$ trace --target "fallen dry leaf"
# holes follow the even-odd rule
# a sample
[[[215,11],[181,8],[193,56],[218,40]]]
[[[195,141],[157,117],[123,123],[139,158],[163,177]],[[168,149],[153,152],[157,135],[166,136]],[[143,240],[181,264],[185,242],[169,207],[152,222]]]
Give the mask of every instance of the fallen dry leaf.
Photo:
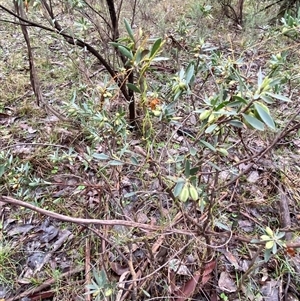
[[[216,265],[216,261],[214,260],[212,261],[211,261],[207,263],[206,264],[204,269],[202,278],[201,283],[203,285],[204,285],[209,281],[211,277],[211,273],[212,273]]]
[[[199,281],[200,277],[200,271],[197,271],[190,280],[189,280],[180,288],[176,291],[176,295],[177,295],[176,301],[184,301],[191,297],[193,294]]]
[[[218,283],[219,288],[223,291],[228,292],[235,292],[237,289],[237,287],[235,283],[231,278],[229,274],[225,271],[223,271],[222,273],[221,271],[220,277]]]

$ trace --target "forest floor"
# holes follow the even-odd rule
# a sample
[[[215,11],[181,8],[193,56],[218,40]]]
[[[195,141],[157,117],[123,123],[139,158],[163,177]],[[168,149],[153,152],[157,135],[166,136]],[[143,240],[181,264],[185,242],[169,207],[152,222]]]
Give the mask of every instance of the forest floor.
[[[5,21],[17,21],[0,7],[0,296],[0,300],[204,300],[286,300],[293,301],[300,300],[300,146],[299,37],[292,39],[282,35],[282,23],[267,25],[276,12],[276,7],[259,13],[263,6],[245,7],[246,19],[243,27],[236,25],[222,13],[222,8],[205,6],[201,1],[140,1],[132,27],[135,33],[144,29],[142,46],[160,37],[166,41],[159,55],[168,59],[155,62],[147,75],[147,115],[141,115],[145,107],[137,105],[138,131],[128,128],[127,104],[116,85],[96,59],[84,49],[70,45],[56,34],[29,27],[34,58],[45,104],[38,105],[31,85],[27,49],[20,26]],[[260,89],[263,77],[276,81],[265,100],[267,118],[250,125],[252,118],[244,122],[240,112],[236,113],[240,121],[228,118],[234,107],[229,104]],[[85,25],[74,12],[58,14],[58,19],[103,52],[107,60],[112,57],[108,44],[89,29],[80,31]],[[174,103],[171,93],[181,73],[187,78],[191,61],[198,67],[192,82]],[[30,7],[27,16],[46,25],[38,10]],[[132,20],[132,7],[125,7],[120,16]],[[214,113],[205,125],[203,114],[207,110]],[[121,36],[127,36],[124,27],[120,21]],[[257,117],[252,110],[250,116]]]

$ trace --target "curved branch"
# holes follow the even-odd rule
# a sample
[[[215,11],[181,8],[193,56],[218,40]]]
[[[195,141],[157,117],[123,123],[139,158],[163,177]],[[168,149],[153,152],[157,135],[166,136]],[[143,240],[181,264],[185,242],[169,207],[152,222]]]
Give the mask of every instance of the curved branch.
[[[172,226],[160,226],[140,223],[132,221],[122,220],[107,220],[93,219],[77,218],[64,215],[60,214],[44,209],[35,206],[26,202],[21,201],[7,196],[0,196],[0,201],[2,202],[27,208],[38,213],[51,217],[58,220],[84,225],[92,224],[97,225],[106,225],[110,226],[119,225],[129,227],[133,227],[142,229],[150,231],[160,231],[167,230]],[[186,231],[173,228],[169,230],[173,233],[188,235],[195,235],[197,232],[190,231]]]

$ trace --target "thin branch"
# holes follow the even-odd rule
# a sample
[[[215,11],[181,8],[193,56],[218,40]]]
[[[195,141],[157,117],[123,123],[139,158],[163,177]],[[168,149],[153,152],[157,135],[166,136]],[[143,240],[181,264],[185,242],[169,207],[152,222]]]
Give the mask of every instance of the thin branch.
[[[147,224],[144,224],[136,222],[124,220],[107,220],[93,219],[77,218],[64,215],[40,208],[31,204],[6,196],[0,196],[0,201],[11,204],[27,208],[43,215],[45,215],[61,221],[69,222],[82,225],[92,224],[99,225],[111,225],[109,226],[119,225],[129,227],[133,227],[142,229],[150,231],[165,231],[169,229],[173,233],[188,235],[193,235],[196,233],[193,231],[186,231],[178,229],[174,229],[169,226],[159,226]]]

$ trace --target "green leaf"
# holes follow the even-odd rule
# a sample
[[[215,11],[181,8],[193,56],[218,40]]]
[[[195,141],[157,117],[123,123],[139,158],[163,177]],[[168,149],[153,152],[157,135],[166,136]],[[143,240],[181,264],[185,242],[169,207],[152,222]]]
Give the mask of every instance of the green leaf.
[[[254,117],[246,114],[242,114],[244,119],[254,128],[258,130],[263,131],[264,129],[264,125],[261,121]]]
[[[274,241],[273,240],[269,240],[271,241],[266,242],[265,247],[267,249],[272,249],[274,245]]]
[[[283,238],[285,235],[285,233],[284,232],[280,232],[276,234],[276,238],[279,239]]]
[[[198,141],[203,145],[208,148],[214,152],[216,152],[216,148],[214,146],[207,142],[203,140]]]
[[[160,38],[158,38],[154,43],[151,49],[150,56],[149,55],[150,59],[151,59],[156,55],[160,48],[162,43],[162,39]]]
[[[196,175],[199,170],[199,167],[194,167],[190,169],[190,176],[192,176]]]
[[[257,84],[258,82],[258,87],[260,87],[262,85],[263,81],[263,75],[260,67],[257,76],[258,74],[258,80]]]
[[[184,173],[186,178],[188,178],[190,175],[190,162],[187,158],[185,161],[185,173]]]
[[[121,46],[123,45],[117,42],[110,42],[108,43],[116,48],[119,48],[117,47]]]
[[[189,191],[189,195],[192,200],[197,201],[199,197],[198,192],[195,186],[193,186],[190,182],[188,186]]]
[[[241,97],[242,96],[234,95],[232,98],[236,101],[234,102],[229,103],[229,106],[235,106],[237,104],[242,104],[240,103],[244,104],[247,104],[247,100]]]
[[[138,93],[141,93],[140,89],[135,85],[131,83],[127,83],[127,87],[131,90]]]
[[[282,79],[279,78],[271,80],[269,84],[271,87],[281,84],[281,80]]]
[[[148,49],[141,50],[140,47],[137,51],[135,58],[135,61],[137,64],[141,62],[140,61],[150,52]]]
[[[139,163],[137,159],[135,158],[137,157],[132,156],[130,159],[133,164],[135,165],[139,165]]]
[[[211,110],[205,110],[203,111],[202,111],[199,117],[200,120],[202,121],[206,119],[210,116],[211,112]]]
[[[171,59],[167,57],[156,57],[152,59],[153,62],[164,61]]]
[[[190,84],[192,79],[194,76],[194,64],[192,63],[190,63],[187,68],[185,78],[187,84]]]
[[[135,40],[134,36],[133,31],[130,25],[126,19],[124,19],[125,27],[128,34],[130,38],[134,43],[135,41]]]
[[[186,181],[184,179],[180,178],[178,179],[173,191],[175,197],[178,197],[180,194],[182,190],[183,186],[184,186]]]
[[[264,241],[268,241],[272,238],[268,235],[262,235],[260,238]]]
[[[185,183],[185,184],[182,189],[178,197],[181,202],[186,202],[188,200],[189,196],[189,192],[188,183]]]
[[[137,194],[137,192],[136,191],[132,191],[134,192],[130,192],[125,194],[124,195],[125,198],[129,198]]]
[[[272,118],[268,112],[266,110],[260,103],[256,102],[255,101],[254,106],[255,108],[260,117],[268,127],[275,130],[276,129],[275,124]]]
[[[272,253],[271,255],[271,249],[267,249],[266,251],[265,249],[264,256],[264,261],[267,262],[268,262],[271,257]]]
[[[228,230],[226,231],[231,231],[231,228],[228,226],[218,221],[216,221],[215,224],[215,226],[221,229]]]
[[[93,158],[100,160],[105,160],[109,159],[109,156],[103,153],[94,153],[93,156]]]
[[[225,148],[217,148],[217,151],[221,154],[225,156],[228,156],[229,153],[228,152]]]
[[[268,104],[273,104],[274,102],[272,98],[273,97],[271,97],[265,94],[268,94],[268,92],[264,92],[266,93],[262,93],[260,96],[261,99]]]
[[[222,169],[212,162],[210,161],[208,161],[207,164],[211,166],[215,169],[219,171],[222,171]]]
[[[232,120],[228,122],[230,123],[229,124],[235,127],[240,128],[244,128],[244,125],[241,121],[237,120]]]
[[[287,102],[291,102],[291,100],[287,97],[279,94],[275,94],[270,92],[267,92],[265,93],[272,97],[279,100]]]
[[[0,177],[2,177],[5,171],[5,165],[0,165]]]
[[[182,92],[180,89],[175,95],[173,100],[175,101],[181,96]]]
[[[272,237],[274,234],[273,230],[269,227],[267,226],[265,230],[268,236]]]
[[[191,147],[189,151],[190,151],[191,156],[195,156],[197,153],[197,149],[193,147]]]
[[[124,162],[117,160],[112,160],[108,162],[109,165],[114,166],[119,166],[124,165]]]
[[[105,292],[105,297],[108,297],[112,295],[113,291],[110,287],[109,289],[106,289]]]
[[[209,134],[210,133],[214,131],[218,126],[217,124],[213,124],[209,126],[205,131],[205,133]]]
[[[141,288],[142,292],[146,295],[146,298],[147,296],[150,300],[151,296],[148,292]]]
[[[128,47],[122,46],[121,45],[117,47],[123,55],[131,60],[133,59],[133,55],[132,51],[127,48]]]
[[[234,110],[235,111],[220,110],[218,111],[214,111],[215,116],[216,115],[227,116],[236,116],[238,113]]]
[[[272,253],[275,254],[277,253],[277,244],[274,242],[272,250]]]

